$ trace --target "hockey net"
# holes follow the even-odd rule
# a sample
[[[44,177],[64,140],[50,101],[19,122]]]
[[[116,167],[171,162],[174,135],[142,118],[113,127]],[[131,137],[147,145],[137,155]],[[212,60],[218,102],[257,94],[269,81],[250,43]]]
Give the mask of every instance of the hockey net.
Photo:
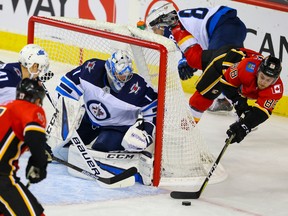
[[[30,17],[28,29],[28,43],[34,43],[39,45],[47,51],[52,62],[50,68],[54,72],[55,76],[49,82],[49,91],[52,97],[55,92],[55,87],[59,82],[59,78],[67,72],[90,58],[97,58],[105,60],[117,49],[124,49],[129,53],[133,60],[133,65],[135,72],[141,74],[152,87],[158,91],[158,105],[157,114],[156,137],[154,153],[154,163],[153,186],[164,185],[170,182],[173,184],[177,182],[192,184],[206,177],[214,160],[213,156],[209,151],[203,139],[199,130],[196,126],[189,108],[186,96],[182,88],[177,69],[177,65],[180,55],[174,43],[170,40],[150,32],[141,30],[133,26],[115,24],[106,22],[102,22],[91,20],[57,17],[34,17]],[[213,176],[210,182],[218,182],[226,179],[226,173],[220,164]],[[74,119],[81,104],[75,101],[72,105],[68,104],[68,116]],[[60,141],[61,134],[55,135]],[[49,106],[46,99],[46,106],[44,103],[44,108]],[[56,127],[61,127],[61,125],[56,125]]]

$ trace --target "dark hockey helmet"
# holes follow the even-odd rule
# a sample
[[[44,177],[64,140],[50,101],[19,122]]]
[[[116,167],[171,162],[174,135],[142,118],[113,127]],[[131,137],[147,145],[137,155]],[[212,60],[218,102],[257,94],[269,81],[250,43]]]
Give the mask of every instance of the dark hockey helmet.
[[[266,75],[270,77],[272,77],[276,79],[280,76],[280,73],[282,69],[281,63],[279,59],[275,57],[271,56],[267,56],[267,57],[263,59],[259,67],[259,71],[263,72]]]
[[[45,91],[43,87],[41,86],[37,80],[33,80],[28,78],[25,78],[19,83],[16,89],[16,99],[19,99],[28,101],[34,104],[37,99],[40,99],[40,104],[42,105],[44,97],[45,97]]]

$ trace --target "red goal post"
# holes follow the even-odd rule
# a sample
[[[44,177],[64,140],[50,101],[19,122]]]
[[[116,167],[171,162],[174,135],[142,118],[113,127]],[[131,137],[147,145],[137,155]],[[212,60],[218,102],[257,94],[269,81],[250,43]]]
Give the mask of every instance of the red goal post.
[[[188,105],[187,99],[181,85],[177,70],[177,64],[179,57],[179,51],[173,42],[168,39],[150,32],[141,30],[133,26],[121,25],[112,23],[72,18],[56,17],[38,17],[34,16],[29,19],[28,28],[28,43],[34,43],[39,45],[46,50],[51,60],[51,70],[56,74],[63,75],[70,70],[91,58],[107,59],[115,49],[125,49],[132,57],[134,70],[146,79],[149,84],[158,91],[158,100],[155,149],[154,150],[154,160],[153,185],[157,186],[161,183],[178,181],[183,182],[190,182],[196,179],[206,177],[214,158],[209,152],[194,121]],[[220,165],[219,174],[214,177],[215,181],[223,180],[226,176],[226,174]],[[59,81],[54,79],[54,81],[49,81],[57,84]],[[51,92],[55,89],[49,89]]]

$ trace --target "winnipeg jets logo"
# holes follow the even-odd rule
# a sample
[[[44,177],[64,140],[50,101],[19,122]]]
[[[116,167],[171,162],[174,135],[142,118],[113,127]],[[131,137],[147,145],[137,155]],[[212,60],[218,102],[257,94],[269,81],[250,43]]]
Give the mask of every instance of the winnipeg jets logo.
[[[104,114],[101,109],[101,104],[94,106],[91,107],[94,114],[94,115],[98,117],[99,116],[100,117]]]
[[[45,55],[45,54],[44,50],[39,50],[37,54],[38,55]]]
[[[91,100],[87,102],[87,107],[89,111],[97,121],[101,121],[110,118],[110,114],[108,110],[104,104],[96,100]]]
[[[91,61],[87,62],[86,67],[85,67],[89,72],[90,73],[92,69],[93,69],[95,65],[95,61],[89,62]]]
[[[14,67],[14,70],[19,77],[21,77],[21,73],[22,74],[20,70],[18,68]]]
[[[129,95],[130,94],[132,93],[137,94],[138,92],[141,88],[141,86],[140,88],[138,82],[134,83],[136,84],[133,84],[131,88],[130,89]]]

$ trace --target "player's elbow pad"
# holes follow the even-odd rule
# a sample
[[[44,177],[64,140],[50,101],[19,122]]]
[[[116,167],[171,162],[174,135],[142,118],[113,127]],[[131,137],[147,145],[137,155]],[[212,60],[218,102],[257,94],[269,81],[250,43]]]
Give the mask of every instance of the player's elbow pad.
[[[245,115],[244,119],[243,119],[246,125],[250,127],[251,129],[259,125],[268,119],[270,115],[267,115],[265,112],[258,108],[254,106],[255,107],[252,107],[251,111],[246,114],[248,115]]]
[[[202,70],[202,51],[203,51],[200,45],[198,44],[196,44],[189,48],[188,48],[184,54],[186,58],[188,65],[192,68],[196,68]]]
[[[185,51],[194,45],[198,43],[197,42],[196,38],[181,26],[181,24],[179,24],[172,29],[172,33],[175,41],[176,41],[179,48],[184,54],[185,52]]]

